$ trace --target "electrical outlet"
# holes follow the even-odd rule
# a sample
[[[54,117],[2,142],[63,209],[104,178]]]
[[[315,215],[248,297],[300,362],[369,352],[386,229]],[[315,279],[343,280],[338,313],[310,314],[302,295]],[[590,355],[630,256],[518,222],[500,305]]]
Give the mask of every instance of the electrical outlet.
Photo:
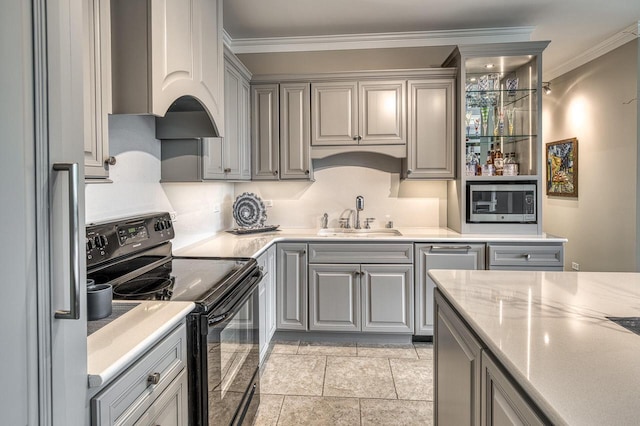
[[[273,207],[273,200],[264,200],[264,203],[265,207]]]
[[[572,262],[571,266],[572,268],[572,270],[579,271],[580,269],[580,265],[576,262]]]
[[[170,213],[169,211],[170,218],[172,222],[176,222],[177,220],[177,213],[175,211],[171,211]]]
[[[214,204],[212,208],[212,212],[215,213],[219,213],[221,209],[220,204]]]

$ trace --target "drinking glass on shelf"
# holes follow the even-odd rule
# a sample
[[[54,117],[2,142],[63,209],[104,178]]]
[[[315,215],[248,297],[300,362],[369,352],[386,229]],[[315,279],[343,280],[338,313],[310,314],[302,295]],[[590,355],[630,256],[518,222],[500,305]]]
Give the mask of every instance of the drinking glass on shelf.
[[[508,126],[509,136],[513,136],[514,130],[514,118],[515,108],[508,108],[506,109],[506,113],[508,124]]]
[[[476,136],[478,136],[478,132],[480,121],[480,120],[476,118],[475,120],[474,118],[475,135]]]
[[[465,115],[466,133],[467,136],[469,136],[470,132],[470,128],[472,113],[469,111],[467,111]]]
[[[489,108],[486,106],[482,106],[481,109],[482,127],[484,136],[488,136],[487,135],[488,118]]]

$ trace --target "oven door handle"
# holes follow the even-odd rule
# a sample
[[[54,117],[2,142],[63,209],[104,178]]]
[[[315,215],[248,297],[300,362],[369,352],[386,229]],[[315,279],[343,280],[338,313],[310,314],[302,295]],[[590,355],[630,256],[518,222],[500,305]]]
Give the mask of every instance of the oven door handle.
[[[263,277],[263,273],[258,269],[256,274],[252,277],[249,286],[243,286],[244,292],[235,293],[228,297],[222,306],[222,308],[226,308],[222,314],[209,316],[207,322],[209,326],[214,326],[223,322],[228,318],[235,314],[238,308],[244,304],[249,298]]]

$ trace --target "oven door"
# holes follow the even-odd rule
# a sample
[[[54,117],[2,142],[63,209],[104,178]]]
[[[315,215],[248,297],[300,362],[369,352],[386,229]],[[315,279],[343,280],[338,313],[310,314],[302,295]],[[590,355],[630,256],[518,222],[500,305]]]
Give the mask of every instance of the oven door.
[[[208,412],[202,417],[211,425],[252,424],[259,401],[258,389],[259,339],[258,284],[262,276],[259,272],[250,282],[231,295],[207,316],[207,332],[203,346],[206,351],[207,374],[202,388],[207,390],[205,397],[207,401],[203,408]]]

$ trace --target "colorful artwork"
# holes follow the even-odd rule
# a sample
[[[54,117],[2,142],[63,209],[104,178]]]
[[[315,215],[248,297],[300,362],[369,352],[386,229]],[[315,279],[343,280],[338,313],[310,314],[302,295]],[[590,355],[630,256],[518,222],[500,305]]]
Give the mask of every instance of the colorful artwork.
[[[573,138],[546,144],[546,156],[547,168],[546,179],[547,195],[552,196],[578,197],[578,142],[576,138]]]

